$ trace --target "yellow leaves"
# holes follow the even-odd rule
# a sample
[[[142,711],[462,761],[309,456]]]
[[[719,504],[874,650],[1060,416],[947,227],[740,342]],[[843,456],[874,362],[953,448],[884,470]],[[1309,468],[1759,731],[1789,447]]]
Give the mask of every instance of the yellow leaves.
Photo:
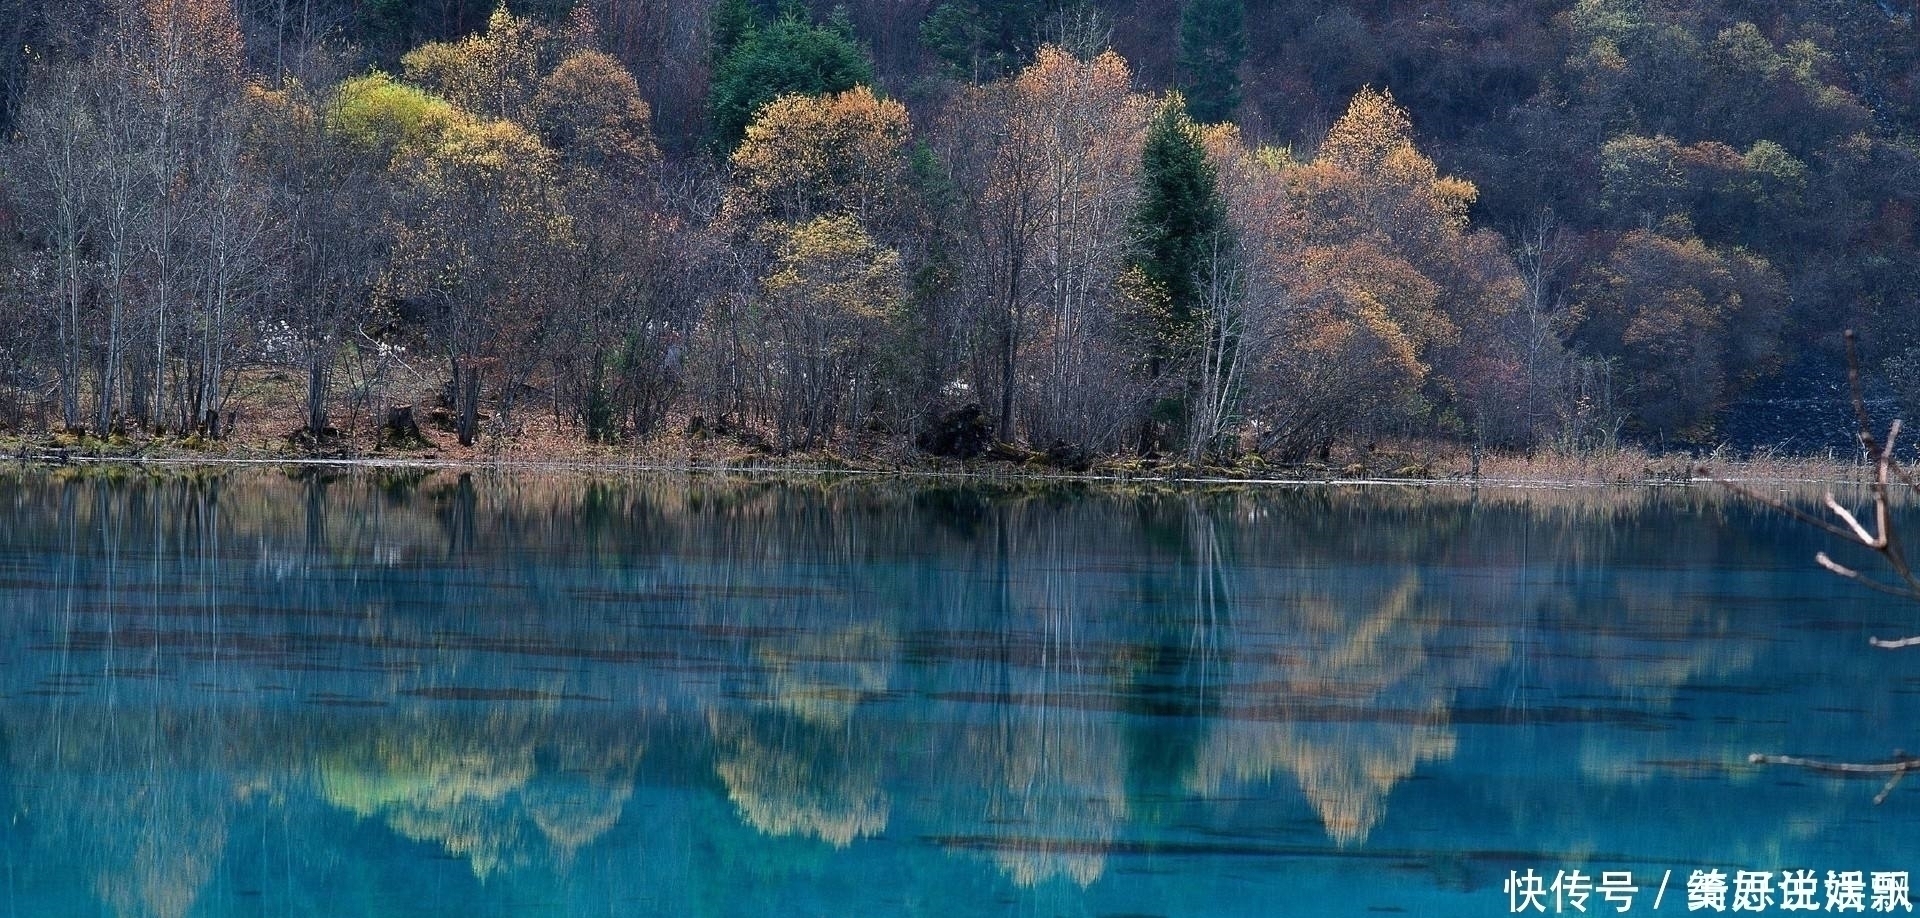
[[[1440,178],[1434,182],[1433,189],[1436,202],[1455,229],[1464,229],[1467,224],[1467,212],[1478,195],[1477,187],[1470,181],[1449,176]]]
[[[471,121],[470,117],[449,103],[416,87],[395,81],[387,74],[377,72],[344,82],[327,114],[328,129],[364,151],[393,154],[427,149],[454,126]]]
[[[1010,127],[1027,147],[1041,149],[1043,158],[1058,164],[1103,163],[1101,171],[1131,180],[1148,119],[1156,103],[1150,97],[1133,91],[1131,70],[1123,57],[1109,50],[1087,62],[1056,46],[1046,44],[1013,82],[1013,115]]]
[[[1319,160],[1364,174],[1381,170],[1392,154],[1412,149],[1411,121],[1406,111],[1396,104],[1390,92],[1367,87],[1355,95],[1346,114],[1331,128],[1319,152]]]
[[[1319,327],[1319,346],[1343,349],[1348,359],[1367,359],[1383,371],[1418,380],[1426,375],[1425,353],[1432,345],[1450,340],[1456,329],[1435,307],[1441,294],[1438,286],[1403,259],[1367,242],[1347,246],[1314,248],[1302,253],[1299,283],[1295,291],[1296,300],[1308,306],[1308,327]]]
[[[516,827],[498,816],[510,796],[524,788],[535,773],[531,748],[491,749],[470,738],[458,746],[445,745],[443,737],[396,739],[380,736],[367,747],[323,759],[317,768],[321,793],[328,803],[363,818],[378,817],[404,838],[439,845],[451,855],[468,862],[476,877],[483,879],[520,858],[522,845]]]
[[[249,84],[244,90],[242,104],[250,116],[248,120],[250,139],[253,146],[265,155],[273,155],[276,148],[294,147],[313,137],[321,117],[298,81],[289,81],[284,88],[272,89],[256,84]]]
[[[430,194],[446,194],[461,189],[511,202],[541,196],[554,175],[555,154],[529,131],[508,120],[481,120],[432,94],[377,72],[344,83],[326,114],[328,130],[361,150],[391,156],[393,169],[405,172]]]
[[[517,125],[506,121],[477,122],[463,121],[454,124],[440,136],[439,141],[426,149],[423,160],[430,182],[478,182],[522,186],[550,177],[554,156],[536,137]]]
[[[534,103],[541,134],[551,146],[573,159],[591,167],[626,176],[655,159],[658,152],[649,129],[650,109],[642,98],[635,78],[615,59],[599,51],[585,50],[572,54],[541,81]]]
[[[532,103],[540,81],[539,60],[541,46],[548,38],[547,31],[529,20],[511,15],[503,3],[491,14],[487,31],[453,42],[428,42],[402,57],[403,71],[408,80],[425,86],[470,112],[489,118],[510,119],[528,125],[534,123]]]
[[[750,717],[710,712],[708,721],[719,751],[714,769],[728,790],[728,796],[746,822],[760,832],[775,837],[814,837],[839,848],[885,831],[890,816],[890,799],[879,784],[877,771],[868,761],[850,760],[810,728],[767,737]]]
[[[803,313],[812,318],[829,319],[835,316],[870,321],[886,320],[895,313],[903,292],[903,275],[899,253],[874,241],[854,218],[847,215],[839,214],[817,218],[805,224],[772,226],[768,232],[776,238],[774,267],[761,284],[768,297],[785,311]]]
[[[825,213],[846,213],[869,221],[897,204],[905,171],[904,153],[909,131],[908,111],[900,103],[876,97],[869,88],[862,86],[829,96],[787,95],[763,107],[730,159],[734,171],[725,204],[724,219],[740,228],[768,219],[802,221]]]
[[[1296,163],[1287,151],[1249,151],[1225,133],[1208,139],[1236,227],[1253,259],[1249,290],[1277,301],[1280,346],[1259,358],[1272,399],[1266,407],[1283,455],[1300,458],[1322,448],[1349,425],[1419,409],[1424,393],[1446,392],[1471,367],[1490,365],[1484,356],[1508,346],[1498,338],[1501,322],[1520,302],[1524,290],[1500,246],[1469,232],[1468,213],[1479,192],[1471,182],[1443,175],[1413,142],[1411,118],[1386,91],[1360,91],[1310,162]],[[1439,387],[1429,386],[1435,366],[1446,374]]]
[[[137,36],[164,60],[175,59],[201,74],[224,80],[234,80],[244,72],[244,45],[239,25],[230,0],[145,0],[140,12],[146,34]]]
[[[1067,104],[1075,100],[1094,106],[1109,106],[1124,101],[1132,92],[1131,70],[1124,58],[1112,51],[1106,51],[1089,61],[1082,61],[1058,46],[1049,44],[1040,48],[1033,63],[1020,72],[1014,83],[1016,93],[1032,100],[1048,99]]]

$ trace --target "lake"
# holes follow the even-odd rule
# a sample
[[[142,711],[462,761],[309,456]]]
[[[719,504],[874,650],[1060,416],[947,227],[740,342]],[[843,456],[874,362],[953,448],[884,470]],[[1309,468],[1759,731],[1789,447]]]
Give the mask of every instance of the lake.
[[[1691,872],[1920,870],[1920,783],[1872,804],[1881,784],[1745,763],[1754,751],[1875,760],[1916,744],[1920,654],[1873,650],[1866,638],[1920,633],[1920,607],[1872,594],[1814,567],[1826,538],[1707,486],[1586,490],[1359,487],[1136,487],[879,479],[604,476],[396,469],[0,470],[0,854],[1,916],[1038,915],[1508,915],[1514,875],[1628,872],[1637,912],[1684,913]]]

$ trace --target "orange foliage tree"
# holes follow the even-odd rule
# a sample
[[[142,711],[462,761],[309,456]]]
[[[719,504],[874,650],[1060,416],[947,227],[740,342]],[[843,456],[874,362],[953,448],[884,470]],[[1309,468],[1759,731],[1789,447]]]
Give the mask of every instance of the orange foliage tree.
[[[1008,379],[1010,401],[1024,404],[1027,437],[1038,444],[1056,441],[1097,448],[1112,446],[1145,408],[1146,394],[1135,382],[1131,369],[1146,355],[1129,350],[1119,328],[1123,293],[1120,283],[1128,247],[1127,218],[1132,209],[1147,124],[1155,106],[1151,98],[1132,89],[1132,72],[1122,57],[1109,51],[1084,61],[1058,46],[1045,46],[1011,84],[1008,131],[1017,147],[1007,150],[1006,170],[995,174],[989,197],[1033,208],[1022,261],[1034,273],[1023,289],[1034,308],[1017,310],[1031,325],[1011,336],[1014,343],[1031,343],[1005,356],[1033,386],[1020,398],[1017,379]]]
[[[1254,195],[1266,199],[1260,269],[1285,300],[1275,345],[1253,371],[1251,387],[1264,444],[1290,462],[1325,454],[1338,437],[1364,427],[1436,418],[1475,427],[1501,398],[1479,385],[1506,378],[1498,369],[1518,350],[1504,344],[1506,320],[1518,307],[1524,289],[1496,236],[1470,232],[1466,215],[1477,190],[1465,181],[1445,176],[1414,145],[1410,118],[1387,91],[1360,91],[1309,162],[1277,162],[1280,190]]]
[[[1672,220],[1655,230],[1636,230],[1622,236],[1605,264],[1591,271],[1578,292],[1589,315],[1581,335],[1603,352],[1622,354],[1634,386],[1638,408],[1633,419],[1645,434],[1699,441],[1712,435],[1717,414],[1745,384],[1778,364],[1778,338],[1788,299],[1784,282],[1764,258],[1742,250],[1713,248],[1695,237],[1684,221]]]

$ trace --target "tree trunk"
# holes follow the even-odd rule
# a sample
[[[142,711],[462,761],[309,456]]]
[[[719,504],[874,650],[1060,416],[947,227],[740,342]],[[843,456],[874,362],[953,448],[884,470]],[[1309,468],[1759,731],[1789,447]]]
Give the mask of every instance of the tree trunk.
[[[458,433],[459,443],[463,446],[471,446],[476,441],[478,406],[480,390],[480,373],[478,369],[470,367],[462,374],[458,421]]]
[[[326,393],[328,386],[328,373],[323,360],[316,358],[309,363],[309,383],[307,395],[307,426],[310,433],[317,439],[328,428],[328,416],[326,402]]]

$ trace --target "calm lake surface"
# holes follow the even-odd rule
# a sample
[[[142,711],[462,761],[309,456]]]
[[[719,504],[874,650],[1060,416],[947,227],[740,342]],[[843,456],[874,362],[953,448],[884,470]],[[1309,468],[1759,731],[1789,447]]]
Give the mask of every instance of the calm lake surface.
[[[1823,537],[1708,488],[1551,491],[1331,487],[1137,490],[910,482],[266,470],[68,475],[0,470],[0,916],[1047,915],[1507,914],[1509,871],[1632,871],[1643,914],[1672,870],[1660,912],[1683,915],[1691,870],[1920,870],[1920,783],[1871,804],[1881,784],[1744,764],[1752,751],[1873,759],[1920,746],[1920,652],[1873,651],[1866,638],[1920,632],[1920,609],[1864,592],[1813,567]]]

